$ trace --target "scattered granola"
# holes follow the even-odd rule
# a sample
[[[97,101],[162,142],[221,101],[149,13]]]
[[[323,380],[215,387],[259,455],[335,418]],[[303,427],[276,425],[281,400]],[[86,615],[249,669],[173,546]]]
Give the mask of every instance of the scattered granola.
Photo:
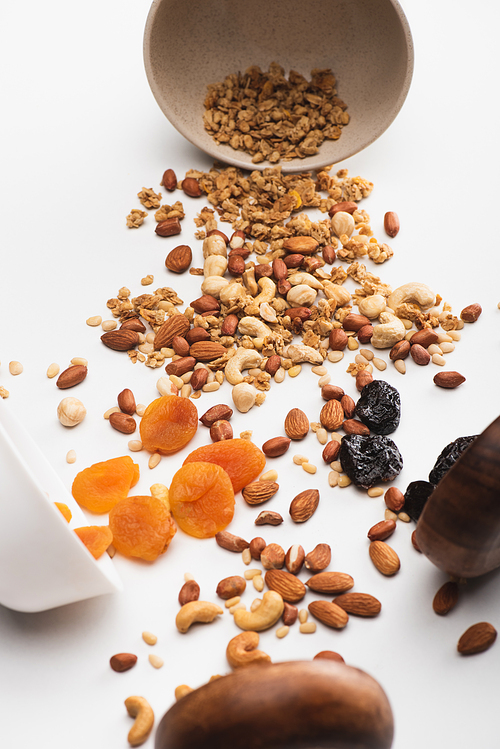
[[[143,188],[137,195],[142,205],[149,209],[154,208],[160,208],[160,202],[162,197],[161,193],[156,194],[152,188]]]
[[[126,219],[126,223],[127,227],[132,228],[137,228],[143,224],[144,220],[147,216],[147,212],[137,209],[132,209],[128,215]]]

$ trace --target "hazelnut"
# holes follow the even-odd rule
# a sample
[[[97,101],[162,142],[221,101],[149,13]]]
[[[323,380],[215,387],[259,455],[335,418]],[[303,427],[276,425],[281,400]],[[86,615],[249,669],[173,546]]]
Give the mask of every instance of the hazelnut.
[[[80,423],[85,417],[87,412],[82,402],[76,398],[72,397],[65,397],[59,404],[57,410],[57,415],[60,422],[65,426],[72,427]]]

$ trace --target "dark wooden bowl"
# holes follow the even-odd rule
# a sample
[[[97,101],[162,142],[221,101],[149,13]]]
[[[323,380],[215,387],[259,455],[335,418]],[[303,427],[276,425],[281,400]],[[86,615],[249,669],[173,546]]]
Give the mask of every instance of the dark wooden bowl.
[[[416,537],[419,548],[438,568],[458,577],[471,578],[482,575],[500,566],[500,416],[471,444],[441,481],[428,500],[417,524]]]
[[[390,749],[393,737],[393,716],[387,697],[378,682],[361,670],[333,661],[316,660],[247,666],[207,684],[183,697],[168,710],[158,726],[155,743],[155,749],[292,749]]]

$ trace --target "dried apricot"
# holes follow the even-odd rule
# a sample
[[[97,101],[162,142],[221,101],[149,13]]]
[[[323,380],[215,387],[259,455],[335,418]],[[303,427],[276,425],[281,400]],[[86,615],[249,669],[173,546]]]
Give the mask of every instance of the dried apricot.
[[[130,489],[137,481],[139,477],[139,466],[133,463],[131,456],[123,456],[94,464],[78,473],[72,485],[72,494],[79,505],[94,513],[108,513],[118,501],[127,496]]]
[[[113,544],[117,551],[127,556],[136,557],[149,561],[155,561],[157,557],[165,552],[177,530],[168,507],[162,499],[152,496],[131,496],[121,500],[111,509],[109,517],[109,525],[113,535]]]
[[[68,506],[64,503],[54,502],[55,505],[68,523],[72,520],[72,515],[71,511]]]
[[[109,527],[105,526],[87,526],[74,529],[75,532],[79,537],[96,560],[106,551],[106,550],[113,541],[113,536]]]
[[[214,463],[222,467],[230,477],[235,494],[258,476],[264,468],[266,461],[265,455],[255,444],[248,440],[234,438],[199,447],[189,454],[183,464],[199,461]]]
[[[225,470],[215,463],[205,462],[191,462],[183,465],[174,475],[169,490],[169,500],[172,513],[179,527],[189,535],[199,538],[208,538],[227,527],[234,515],[234,493],[231,480]]]
[[[166,395],[155,400],[148,405],[140,423],[140,433],[143,447],[150,452],[165,455],[173,454],[186,446],[196,433],[198,425],[197,409],[191,400],[173,395]]]

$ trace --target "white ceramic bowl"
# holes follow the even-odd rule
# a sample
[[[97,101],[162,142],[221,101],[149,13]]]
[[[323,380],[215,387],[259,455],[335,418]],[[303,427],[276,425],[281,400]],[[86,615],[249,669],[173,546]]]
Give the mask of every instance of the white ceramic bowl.
[[[11,412],[6,403],[0,398],[0,570],[0,604],[17,611],[30,612],[40,611],[122,589],[122,584],[111,560],[106,553],[96,561],[72,529],[90,524],[78,505],[27,432]],[[53,503],[60,502],[67,504],[73,515],[70,526]]]
[[[222,81],[226,76],[257,64],[265,71],[273,61],[285,67],[286,75],[293,68],[309,79],[313,68],[332,68],[337,80],[338,96],[346,102],[351,119],[338,141],[324,141],[316,155],[280,163],[284,172],[298,172],[340,162],[367,147],[387,129],[397,115],[407,95],[413,71],[413,45],[408,22],[397,0],[234,0],[206,0],[196,3],[186,3],[179,0],[154,0],[147,19],[144,38],[144,61],[149,84],[160,107],[172,124],[192,143],[218,160],[247,169],[262,169],[270,165],[267,161],[254,165],[250,155],[233,149],[227,144],[217,145],[202,125],[207,84]]]

